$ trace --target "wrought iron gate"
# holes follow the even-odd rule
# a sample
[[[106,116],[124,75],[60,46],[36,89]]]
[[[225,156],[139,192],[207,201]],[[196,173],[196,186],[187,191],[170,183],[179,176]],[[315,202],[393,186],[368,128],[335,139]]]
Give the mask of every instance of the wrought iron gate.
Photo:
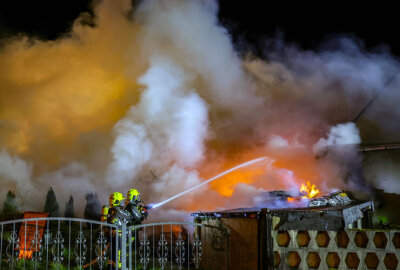
[[[128,265],[129,269],[199,269],[201,264],[202,254],[202,244],[200,240],[199,231],[203,225],[195,223],[187,223],[168,222],[164,223],[156,223],[137,226],[132,226],[128,228]]]
[[[90,220],[71,218],[51,218],[47,217],[15,220],[0,223],[0,269],[197,269],[201,268],[202,256],[202,244],[200,236],[202,224],[172,222],[148,224],[128,227],[124,226],[118,228],[114,225]]]

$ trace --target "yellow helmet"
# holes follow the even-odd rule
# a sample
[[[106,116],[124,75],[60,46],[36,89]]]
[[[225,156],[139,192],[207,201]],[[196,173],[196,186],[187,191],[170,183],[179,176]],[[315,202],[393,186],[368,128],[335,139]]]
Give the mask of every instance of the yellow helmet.
[[[116,206],[120,205],[122,200],[125,199],[122,194],[118,192],[115,192],[111,194],[109,198],[109,202],[110,206]]]
[[[140,193],[135,189],[130,189],[127,194],[127,200],[130,201],[140,201],[140,196],[139,198]]]

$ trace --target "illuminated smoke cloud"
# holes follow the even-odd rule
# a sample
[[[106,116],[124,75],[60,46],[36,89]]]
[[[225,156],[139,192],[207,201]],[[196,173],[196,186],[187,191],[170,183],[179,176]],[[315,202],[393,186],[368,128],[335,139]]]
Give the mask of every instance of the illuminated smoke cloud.
[[[5,189],[17,189],[17,194],[24,194],[25,187],[35,187],[35,200],[41,200],[40,191],[53,187],[62,206],[71,193],[78,194],[73,200],[83,200],[87,191],[96,191],[101,202],[106,203],[108,195],[115,190],[125,194],[129,188],[137,187],[147,202],[159,202],[227,169],[256,157],[269,156],[277,161],[271,164],[234,173],[195,193],[187,195],[165,206],[166,218],[182,215],[182,211],[236,207],[235,202],[252,204],[249,199],[267,190],[279,189],[294,190],[304,181],[312,181],[329,191],[333,188],[352,188],[360,183],[360,156],[356,150],[361,138],[379,139],[379,134],[398,134],[400,110],[392,110],[399,99],[399,91],[392,91],[400,86],[397,79],[357,124],[361,133],[351,122],[364,105],[381,90],[400,65],[387,51],[367,52],[353,40],[340,38],[330,42],[320,51],[305,51],[277,40],[263,60],[255,57],[241,58],[234,49],[228,32],[217,20],[218,7],[215,1],[185,0],[145,1],[132,13],[131,0],[103,0],[94,6],[94,17],[84,14],[74,22],[71,32],[54,41],[41,41],[18,37],[5,41],[0,51],[0,144],[3,150],[0,155],[0,179]],[[378,179],[393,179],[391,172],[380,171]],[[367,171],[367,179],[373,178],[374,171]]]

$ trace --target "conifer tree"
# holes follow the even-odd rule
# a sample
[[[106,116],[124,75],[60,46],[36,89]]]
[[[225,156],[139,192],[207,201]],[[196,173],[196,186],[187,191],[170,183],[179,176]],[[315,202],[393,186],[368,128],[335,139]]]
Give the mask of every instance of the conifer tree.
[[[46,196],[46,200],[45,204],[44,211],[49,213],[49,217],[58,217],[59,215],[59,206],[57,201],[56,196],[52,188],[51,186]]]
[[[71,194],[68,202],[67,202],[65,207],[64,216],[69,218],[73,218],[75,217],[74,212],[74,204],[72,195]]]
[[[94,220],[98,220],[99,222],[101,215],[101,206],[97,193],[93,192],[93,193],[88,192],[85,197],[87,201],[84,212],[84,215],[85,219]]]
[[[16,200],[16,196],[15,193],[10,190],[9,190],[6,196],[6,198],[3,205],[3,216],[7,218],[8,217],[12,218],[13,217],[19,213],[17,204]]]

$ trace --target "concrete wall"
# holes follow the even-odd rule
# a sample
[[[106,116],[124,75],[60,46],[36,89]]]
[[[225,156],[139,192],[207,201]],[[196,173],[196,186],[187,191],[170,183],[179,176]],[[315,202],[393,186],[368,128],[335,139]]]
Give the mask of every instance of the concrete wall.
[[[357,230],[335,231],[317,231],[273,230],[272,234],[274,247],[274,265],[275,269],[373,269],[400,269],[400,231],[394,231]]]

